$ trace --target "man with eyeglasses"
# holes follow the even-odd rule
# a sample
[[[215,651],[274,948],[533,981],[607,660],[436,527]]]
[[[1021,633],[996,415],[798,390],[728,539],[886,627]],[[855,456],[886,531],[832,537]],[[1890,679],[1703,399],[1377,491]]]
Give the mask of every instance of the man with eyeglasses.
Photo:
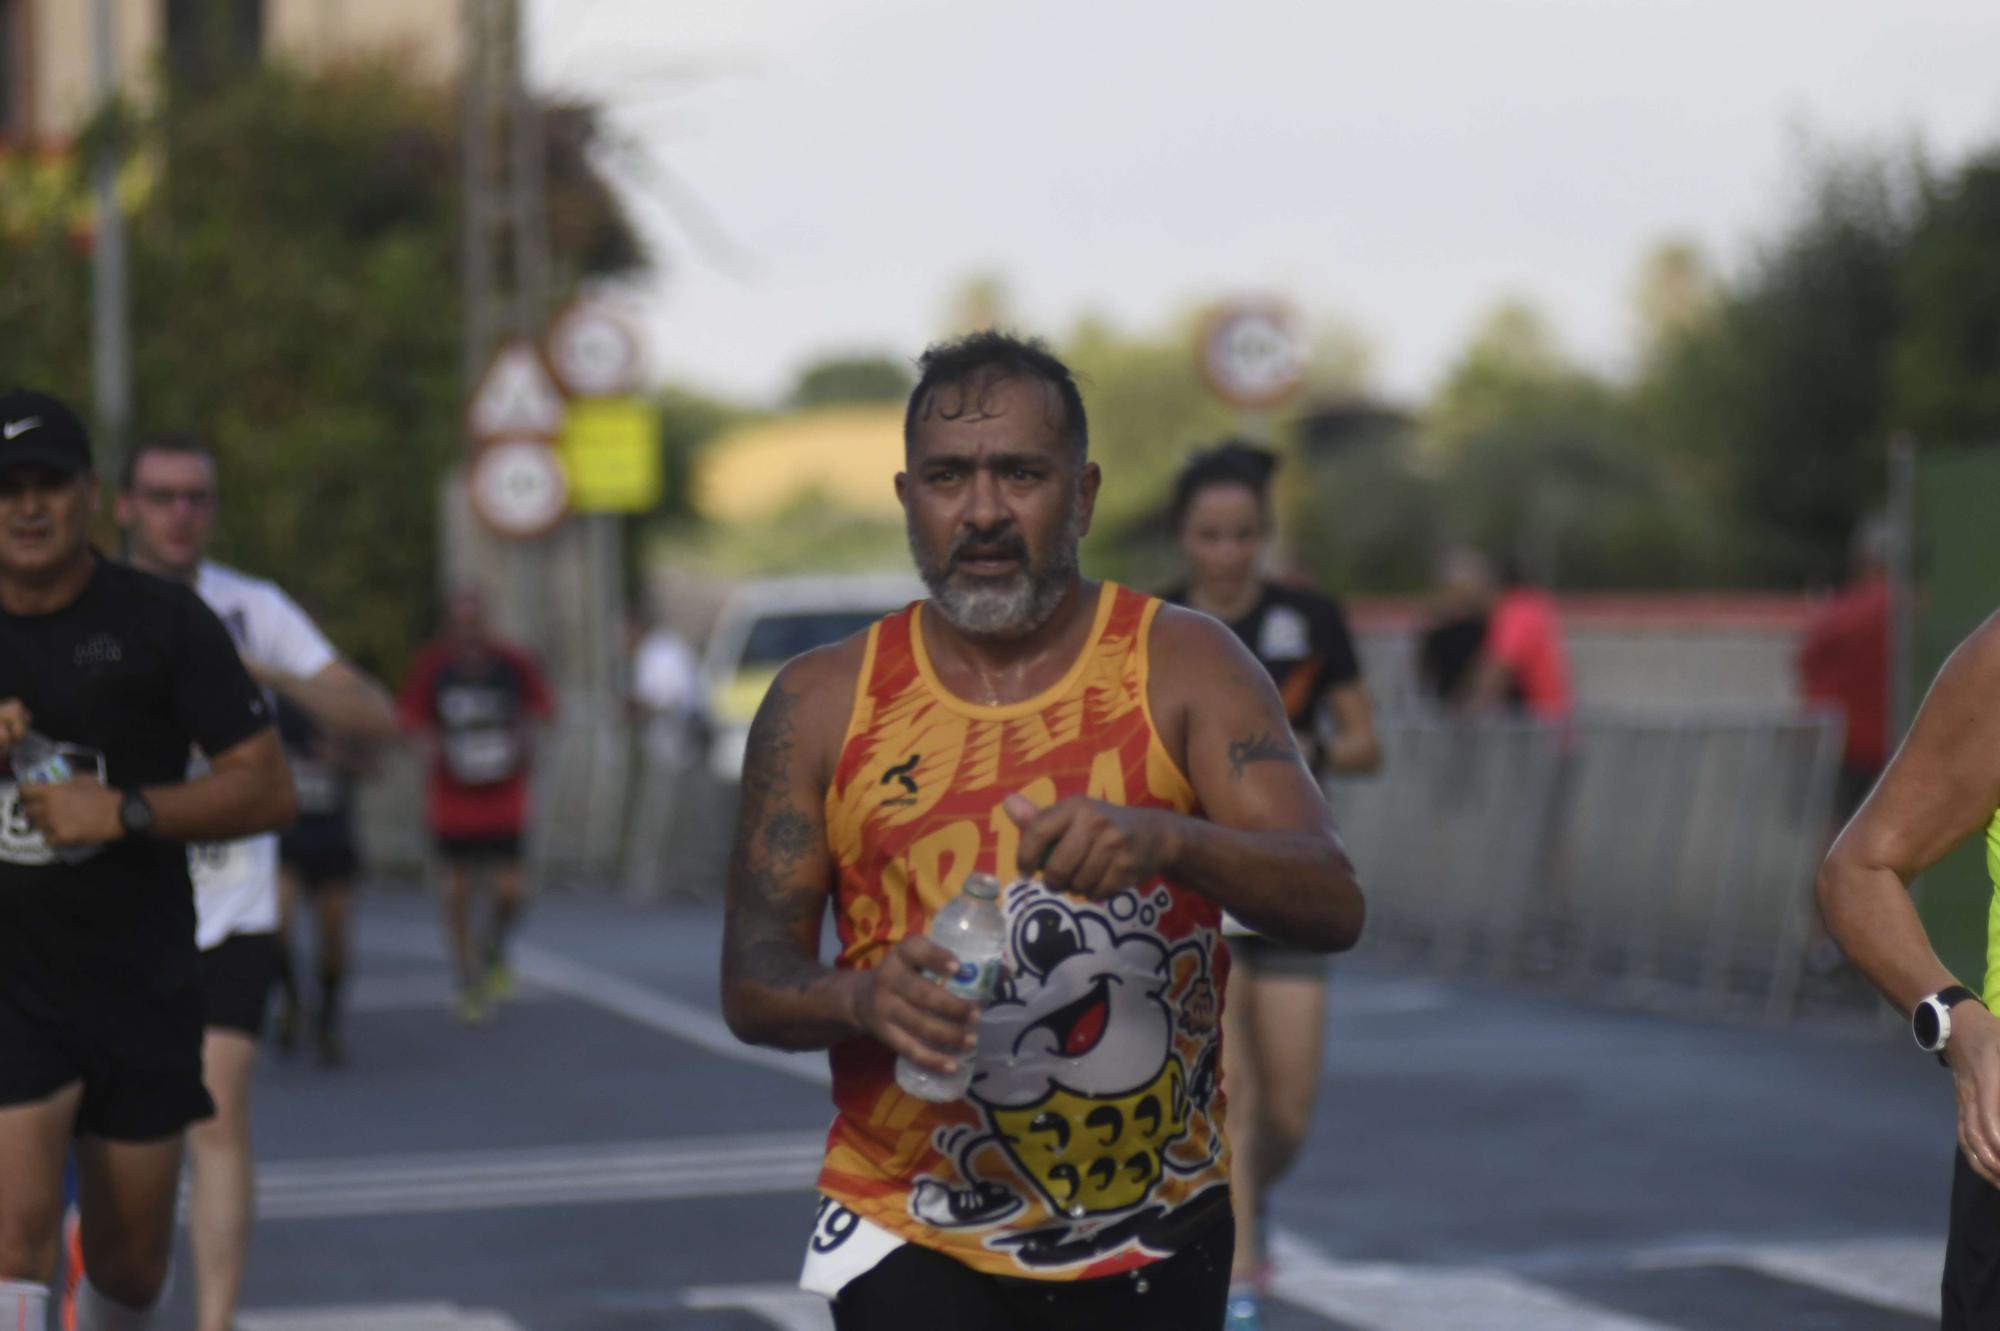
[[[189,1133],[192,1165],[189,1220],[196,1278],[197,1331],[229,1331],[244,1274],[253,1213],[254,1175],[249,1126],[250,1079],[269,997],[283,954],[279,940],[278,839],[274,834],[190,847],[206,1003],[203,1075],[218,1112]],[[205,445],[190,439],[157,435],[135,444],[125,463],[115,511],[131,564],[144,571],[192,587],[225,624],[253,680],[307,712],[325,730],[386,739],[398,733],[387,692],[339,655],[314,623],[277,585],[205,559],[218,514],[216,461]]]
[[[68,406],[46,394],[19,389],[0,395],[0,754],[10,775],[0,782],[0,1327],[43,1328],[61,1221],[64,1156],[74,1151],[80,1181],[81,1246],[92,1268],[75,1301],[77,1331],[140,1331],[151,1324],[169,1269],[184,1130],[213,1111],[201,1077],[202,1001],[185,842],[272,831],[291,822],[295,801],[267,700],[249,677],[216,615],[188,590],[102,558],[88,538],[99,490],[86,430]],[[205,773],[188,774],[190,745],[210,755]]]

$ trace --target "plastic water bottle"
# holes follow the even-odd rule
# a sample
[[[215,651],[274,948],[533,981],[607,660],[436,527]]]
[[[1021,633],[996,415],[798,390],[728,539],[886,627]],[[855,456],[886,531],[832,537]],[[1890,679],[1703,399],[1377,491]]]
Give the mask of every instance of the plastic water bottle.
[[[82,775],[95,775],[102,780],[102,763],[95,751],[76,746],[62,744],[30,729],[12,747],[7,757],[18,785],[63,784]],[[102,847],[95,845],[53,848],[52,853],[63,864],[77,864],[94,856]]]
[[[934,916],[927,937],[953,954],[959,962],[953,975],[938,978],[950,994],[983,1005],[991,999],[997,986],[1005,944],[1005,917],[999,903],[1001,884],[992,875],[976,873],[968,877],[960,894]],[[897,1084],[907,1093],[928,1101],[943,1103],[964,1098],[974,1073],[970,1054],[959,1053],[956,1076],[938,1074],[899,1057],[896,1069]]]

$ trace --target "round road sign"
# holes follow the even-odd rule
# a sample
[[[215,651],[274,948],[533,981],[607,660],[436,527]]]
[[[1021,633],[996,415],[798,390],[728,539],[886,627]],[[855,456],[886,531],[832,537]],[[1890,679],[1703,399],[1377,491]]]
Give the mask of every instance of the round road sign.
[[[567,515],[569,498],[566,473],[555,449],[545,440],[534,438],[497,439],[477,449],[467,473],[468,494],[474,514],[489,530],[503,537],[523,539],[547,534]]]
[[[565,309],[548,330],[546,356],[558,382],[571,397],[611,397],[632,394],[640,388],[642,379],[641,348],[638,334],[627,320],[605,304],[579,300]]]
[[[1301,389],[1304,366],[1304,346],[1290,311],[1276,302],[1239,301],[1226,304],[1214,312],[1204,324],[1199,349],[1200,370],[1210,389],[1231,405],[1246,411],[1268,410],[1283,404]]]

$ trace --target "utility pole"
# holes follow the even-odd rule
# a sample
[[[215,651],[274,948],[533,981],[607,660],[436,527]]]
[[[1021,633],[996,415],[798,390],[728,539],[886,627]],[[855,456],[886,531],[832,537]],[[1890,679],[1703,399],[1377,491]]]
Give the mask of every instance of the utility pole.
[[[468,394],[496,347],[508,337],[539,344],[554,303],[547,205],[546,136],[542,110],[528,83],[523,0],[462,0],[466,52],[463,100],[465,379]],[[465,519],[457,481],[444,504],[453,549],[447,552],[447,578],[460,581],[482,577],[503,626],[536,650],[565,689],[603,703],[622,693],[620,632],[623,610],[618,518],[604,514],[575,514],[552,534],[530,541],[501,541]]]
[[[540,118],[525,85],[520,0],[462,0],[464,47],[461,111],[464,229],[461,252],[464,319],[463,375],[468,397],[493,351],[509,336],[536,339],[549,296]],[[462,473],[449,478],[441,506],[446,544],[444,578],[451,583],[482,585],[502,629],[547,657],[555,643],[541,611],[548,601],[548,560],[538,544],[502,541],[471,521],[464,507]]]
[[[115,472],[124,453],[131,422],[131,367],[126,236],[117,190],[121,151],[118,143],[101,141],[90,165],[95,211],[95,230],[92,247],[93,393],[102,468]],[[118,86],[114,0],[94,0],[92,33],[94,92],[100,116],[115,104]]]

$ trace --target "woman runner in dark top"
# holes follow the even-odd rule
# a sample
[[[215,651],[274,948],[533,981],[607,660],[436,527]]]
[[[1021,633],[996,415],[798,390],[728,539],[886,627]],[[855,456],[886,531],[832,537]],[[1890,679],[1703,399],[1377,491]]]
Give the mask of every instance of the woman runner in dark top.
[[[1372,708],[1340,605],[1329,597],[1272,582],[1259,568],[1270,536],[1269,481],[1277,460],[1270,452],[1233,441],[1199,453],[1184,467],[1176,483],[1171,517],[1190,578],[1167,598],[1210,614],[1227,624],[1269,670],[1284,700],[1297,742],[1316,772],[1369,773],[1381,764]],[[1229,1128],[1236,1156],[1231,1178],[1237,1230],[1229,1331],[1254,1331],[1265,1270],[1261,1229],[1261,1196],[1287,1169],[1304,1138],[1321,1072],[1326,959],[1242,932],[1226,920],[1234,962],[1224,1008],[1224,1085],[1230,1100]],[[1321,738],[1321,720],[1331,716],[1331,740]]]

